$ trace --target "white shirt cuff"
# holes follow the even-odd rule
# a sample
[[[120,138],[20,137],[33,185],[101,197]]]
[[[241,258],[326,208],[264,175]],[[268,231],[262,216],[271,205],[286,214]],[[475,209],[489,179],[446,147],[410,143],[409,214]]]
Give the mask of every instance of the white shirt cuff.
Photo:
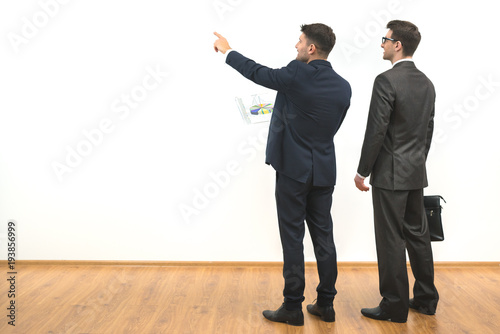
[[[229,54],[229,53],[233,51],[233,49],[229,49],[225,54],[225,60]]]

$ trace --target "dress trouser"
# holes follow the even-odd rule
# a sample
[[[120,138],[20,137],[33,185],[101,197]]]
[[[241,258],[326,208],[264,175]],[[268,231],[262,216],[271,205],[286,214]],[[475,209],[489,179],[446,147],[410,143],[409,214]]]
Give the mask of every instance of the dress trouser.
[[[333,238],[333,223],[331,215],[332,195],[335,187],[316,187],[312,185],[312,176],[304,184],[277,172],[276,177],[276,199],[280,234],[284,259],[283,273],[285,284],[283,292],[285,307],[290,310],[301,309],[301,304],[304,299],[303,295],[305,286],[303,243],[305,228],[304,220],[306,220],[313,244],[319,277],[319,284],[316,289],[318,294],[317,301],[318,305],[323,306],[332,305],[336,293],[335,284],[337,277],[337,267],[336,250]]]
[[[376,243],[378,262],[380,292],[383,298],[380,305],[383,310],[395,316],[407,317],[409,306],[409,285],[407,272],[405,247],[407,249],[411,267],[415,280],[413,291],[415,302],[435,313],[439,297],[437,290],[434,284],[434,270],[432,250],[427,220],[423,204],[423,190],[395,191],[372,187]]]

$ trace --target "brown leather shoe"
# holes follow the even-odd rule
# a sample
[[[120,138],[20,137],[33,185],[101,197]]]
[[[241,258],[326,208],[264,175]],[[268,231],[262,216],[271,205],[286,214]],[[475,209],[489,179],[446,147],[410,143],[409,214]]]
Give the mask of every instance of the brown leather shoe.
[[[307,310],[309,313],[320,317],[320,319],[326,322],[334,322],[335,320],[335,312],[333,306],[325,306],[323,307],[316,304],[318,303],[313,303],[315,304],[311,304],[307,305]]]
[[[290,311],[285,308],[284,304],[282,304],[281,307],[274,311],[267,310],[263,311],[264,317],[269,320],[275,322],[280,322],[295,326],[304,326],[304,316],[302,310],[294,310]]]

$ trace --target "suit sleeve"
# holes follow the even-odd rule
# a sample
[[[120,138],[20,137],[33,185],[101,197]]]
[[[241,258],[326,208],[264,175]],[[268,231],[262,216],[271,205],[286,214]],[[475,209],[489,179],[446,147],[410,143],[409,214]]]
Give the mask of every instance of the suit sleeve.
[[[297,71],[296,61],[292,61],[288,66],[280,69],[272,69],[257,63],[254,61],[242,55],[236,51],[232,51],[226,58],[226,63],[232,67],[245,77],[255,83],[271,89],[283,92],[286,92],[290,84],[293,80]]]
[[[336,133],[342,124],[344,120],[348,110],[350,107],[350,100],[349,102],[345,108],[342,114],[341,118],[339,122],[335,133]],[[352,93],[350,91],[349,96],[350,99]]]
[[[385,76],[379,75],[375,80],[373,89],[365,135],[361,153],[360,161],[358,166],[357,173],[364,177],[368,177],[371,173],[385,139],[394,107],[395,95],[395,90]]]
[[[429,122],[427,129],[426,143],[425,152],[425,157],[427,158],[430,148],[432,139],[434,126],[434,122],[435,106],[433,106],[430,117]]]

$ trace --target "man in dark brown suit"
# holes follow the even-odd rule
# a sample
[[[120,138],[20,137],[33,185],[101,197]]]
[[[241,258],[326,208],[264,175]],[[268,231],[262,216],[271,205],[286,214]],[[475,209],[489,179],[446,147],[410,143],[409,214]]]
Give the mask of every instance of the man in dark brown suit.
[[[432,82],[415,66],[412,57],[420,41],[420,34],[417,27],[409,22],[396,20],[389,22],[387,26],[389,30],[382,40],[383,58],[392,62],[393,68],[377,76],[374,83],[366,131],[359,164],[355,180],[356,187],[362,191],[369,191],[363,180],[370,175],[370,183],[372,187],[376,243],[379,273],[379,288],[383,298],[378,307],[361,309],[364,316],[378,320],[386,320],[396,322],[406,322],[409,308],[413,308],[422,313],[430,315],[435,313],[439,297],[434,282],[434,266],[428,226],[423,205],[423,188],[427,186],[427,178],[425,165],[432,138],[435,98],[435,91]],[[414,298],[410,300],[405,248],[407,249],[413,274],[416,280],[413,289]]]

